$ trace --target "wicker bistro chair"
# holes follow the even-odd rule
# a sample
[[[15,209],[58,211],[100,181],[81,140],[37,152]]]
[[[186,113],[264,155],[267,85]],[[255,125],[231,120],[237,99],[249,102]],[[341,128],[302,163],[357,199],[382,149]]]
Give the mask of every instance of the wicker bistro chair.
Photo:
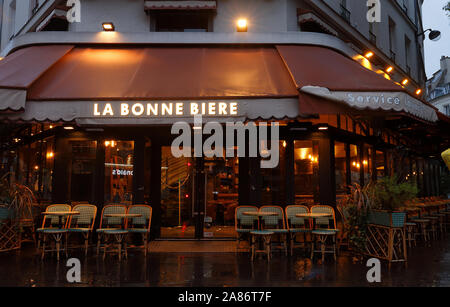
[[[306,243],[306,234],[311,232],[309,221],[305,219],[300,217],[296,217],[296,214],[306,213],[310,212],[309,211],[308,207],[301,205],[290,205],[285,208],[287,226],[289,233],[290,253],[292,257],[293,253],[293,250],[296,244],[299,243],[298,246],[305,247]],[[303,242],[297,242],[296,238],[298,234],[303,234]]]
[[[429,241],[430,239],[431,220],[427,218],[426,218],[421,214],[421,210],[418,210],[420,211],[413,212],[409,218],[409,222],[415,223],[419,233],[422,237],[425,242]]]
[[[116,217],[105,217],[106,214],[125,214],[127,211],[127,207],[124,205],[107,205],[103,208],[99,228],[96,230],[97,234],[97,255],[99,254],[101,245],[104,238],[105,231],[118,230],[122,229],[122,225],[123,219]]]
[[[263,212],[274,212],[278,215],[270,216],[263,216],[262,221],[263,225],[260,226],[261,229],[269,231],[274,232],[275,236],[279,235],[279,243],[278,248],[284,250],[286,256],[287,254],[287,242],[288,230],[286,226],[283,209],[278,206],[262,206],[259,210]]]
[[[90,234],[92,233],[97,212],[97,207],[93,205],[87,204],[80,204],[73,207],[73,211],[79,212],[80,214],[75,216],[71,216],[69,221],[68,226],[66,237],[66,242],[68,242],[68,238],[70,233],[79,233],[84,237],[85,256],[87,256],[88,252]]]
[[[258,208],[254,206],[238,206],[235,210],[235,228],[237,235],[238,242],[237,243],[237,251],[240,247],[240,243],[245,237],[249,237],[251,231],[255,230],[255,224],[257,227],[258,222],[258,218],[255,216],[249,216],[243,215],[243,212],[255,211],[256,213],[258,210]],[[251,242],[249,242],[249,246],[251,246]]]
[[[52,236],[55,242],[56,251],[57,255],[58,262],[60,258],[60,253],[62,237],[67,231],[67,225],[69,218],[63,217],[61,222],[63,223],[62,228],[59,228],[59,216],[50,216],[44,215],[42,226],[36,230],[39,234],[38,245],[38,249],[40,249],[41,241],[42,241],[41,255],[41,259],[44,259],[45,256],[45,252],[54,251],[51,249],[46,249],[48,235]],[[71,206],[67,204],[54,204],[47,207],[45,212],[71,211]],[[66,253],[67,255],[67,248]]]
[[[313,259],[315,253],[321,253],[322,258],[322,262],[324,261],[325,253],[332,253],[336,262],[336,237],[339,230],[334,227],[336,227],[335,210],[330,206],[320,205],[316,205],[311,207],[311,213],[327,213],[332,215],[331,219],[327,217],[316,219],[316,224],[315,229],[311,232],[313,236],[311,252],[311,259]],[[332,247],[327,249],[327,241],[330,237],[332,241]],[[320,244],[320,250],[315,250],[315,244],[317,238]],[[330,226],[330,221],[333,221],[333,227]]]
[[[133,205],[128,208],[128,213],[133,214],[140,214],[142,217],[131,218],[129,223],[127,220],[127,229],[129,233],[141,234],[143,243],[145,257],[148,252],[148,242],[150,231],[152,215],[152,207],[147,205]]]

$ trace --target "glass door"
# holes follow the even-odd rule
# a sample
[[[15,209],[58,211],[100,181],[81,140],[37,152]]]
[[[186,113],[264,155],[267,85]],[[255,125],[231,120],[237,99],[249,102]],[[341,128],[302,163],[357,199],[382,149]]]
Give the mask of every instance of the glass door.
[[[161,218],[161,238],[170,238],[191,239],[195,237],[195,224],[193,202],[193,163],[192,159],[183,157],[177,158],[172,155],[170,146],[162,146],[161,150],[161,209],[162,213]]]

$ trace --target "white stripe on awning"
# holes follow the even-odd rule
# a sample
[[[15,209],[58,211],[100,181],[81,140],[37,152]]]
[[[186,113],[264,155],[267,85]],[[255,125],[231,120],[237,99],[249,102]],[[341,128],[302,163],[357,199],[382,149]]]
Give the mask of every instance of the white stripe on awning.
[[[217,5],[216,1],[191,1],[185,0],[187,1],[145,1],[145,10],[151,10],[172,9],[216,9]]]
[[[18,111],[25,108],[26,98],[26,90],[6,89],[0,89],[0,111],[4,111],[9,110]]]
[[[357,92],[331,91],[327,88],[314,86],[305,86],[301,88],[302,92],[338,102],[345,103],[351,107],[359,109],[365,109],[391,111],[403,112],[408,113],[416,117],[432,122],[438,121],[438,117],[435,109],[425,104],[419,100],[411,96],[404,92]]]

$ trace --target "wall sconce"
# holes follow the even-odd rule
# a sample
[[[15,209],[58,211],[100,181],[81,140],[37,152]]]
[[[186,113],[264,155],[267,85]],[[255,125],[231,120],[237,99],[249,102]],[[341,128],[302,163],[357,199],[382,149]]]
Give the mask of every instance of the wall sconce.
[[[106,23],[102,23],[102,25],[103,31],[107,32],[111,32],[115,31],[115,27],[113,23],[111,22],[104,22]]]
[[[247,32],[248,28],[248,23],[247,19],[243,18],[242,18],[237,21],[237,32]]]

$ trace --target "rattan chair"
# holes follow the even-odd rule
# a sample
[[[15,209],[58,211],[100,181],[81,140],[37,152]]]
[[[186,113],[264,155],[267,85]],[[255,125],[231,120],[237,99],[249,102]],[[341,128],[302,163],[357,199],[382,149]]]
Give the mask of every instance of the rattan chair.
[[[306,234],[311,232],[309,221],[303,218],[295,216],[297,214],[308,213],[309,211],[308,207],[301,205],[290,205],[285,208],[286,218],[287,224],[287,228],[289,232],[290,242],[290,251],[291,257],[293,254],[293,250],[296,244],[299,243],[298,246],[305,247],[306,243]],[[296,238],[298,234],[303,234],[303,242],[297,242]]]
[[[311,213],[324,213],[331,214],[331,218],[326,217],[322,218],[317,218],[315,224],[315,229],[311,232],[313,236],[311,252],[311,259],[313,259],[315,253],[321,253],[323,263],[326,253],[332,253],[336,262],[336,238],[338,231],[336,228],[335,210],[330,206],[322,205],[316,205],[311,207]],[[318,239],[320,246],[320,250],[315,250],[316,239]],[[327,240],[331,239],[331,248],[327,248]],[[330,221],[333,221],[333,226],[330,226]]]
[[[70,220],[69,220],[66,238],[66,242],[68,241],[68,237],[70,233],[79,233],[83,236],[84,240],[85,254],[87,257],[88,251],[90,234],[92,233],[97,212],[97,207],[93,205],[87,204],[81,204],[74,206],[72,210],[80,213],[79,215],[71,216]]]
[[[237,235],[238,242],[237,243],[237,251],[240,247],[240,242],[245,238],[243,237],[248,237],[251,231],[255,230],[255,224],[257,225],[259,219],[255,216],[251,216],[243,215],[244,212],[257,212],[258,208],[254,206],[238,206],[235,210],[235,228]],[[249,241],[249,247],[252,245]]]
[[[141,234],[143,243],[144,253],[147,257],[148,249],[148,243],[151,225],[152,213],[152,207],[147,205],[133,205],[128,208],[128,213],[133,214],[140,214],[142,217],[131,218],[127,223],[127,229],[129,233]]]
[[[56,251],[57,255],[57,259],[59,262],[60,256],[61,243],[63,235],[67,233],[67,225],[69,218],[65,217],[62,217],[62,225],[59,229],[59,224],[60,218],[57,216],[50,216],[44,215],[42,226],[36,230],[39,234],[38,245],[39,250],[42,240],[41,259],[44,259],[45,255],[45,252],[54,251],[51,249],[46,250],[47,236],[52,235],[55,242]],[[46,208],[46,212],[50,212],[71,211],[71,206],[67,204],[53,204],[55,205],[50,205]],[[66,250],[66,256],[67,254],[67,248]]]
[[[102,245],[102,240],[104,239],[104,235],[106,230],[109,232],[114,229],[121,229],[122,227],[123,219],[116,217],[105,217],[105,215],[110,214],[125,214],[127,211],[127,206],[118,204],[116,205],[107,205],[103,208],[99,228],[96,230],[97,234],[97,255],[99,254],[101,245]]]
[[[286,227],[285,216],[282,207],[278,206],[262,206],[259,210],[263,212],[273,212],[277,214],[273,216],[262,216],[262,222],[261,229],[269,231],[274,233],[274,235],[279,237],[279,245],[275,247],[284,250],[286,256],[287,254],[287,242],[288,230]],[[271,242],[274,243],[274,241]]]

